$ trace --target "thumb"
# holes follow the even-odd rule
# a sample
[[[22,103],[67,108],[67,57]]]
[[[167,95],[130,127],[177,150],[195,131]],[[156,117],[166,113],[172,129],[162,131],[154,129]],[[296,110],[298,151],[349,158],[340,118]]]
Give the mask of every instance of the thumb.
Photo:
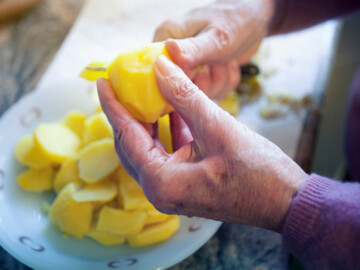
[[[226,61],[233,56],[231,35],[226,31],[219,28],[211,27],[207,27],[195,37],[191,37],[175,40],[176,39],[171,39],[166,42],[166,48],[172,60],[182,68],[191,67],[201,64],[210,64],[213,62]]]
[[[156,77],[159,88],[164,97],[174,108],[183,119],[189,128],[191,133],[195,139],[213,132],[211,129],[216,127],[223,120],[222,115],[225,116],[225,112],[221,109],[202,92],[184,73],[181,69],[170,61],[167,57],[162,55],[156,60],[154,67]]]
[[[202,20],[197,20],[182,18],[183,19],[171,20],[166,21],[156,29],[153,39],[154,42],[162,41],[171,38],[180,39],[193,36],[204,28],[207,22]]]

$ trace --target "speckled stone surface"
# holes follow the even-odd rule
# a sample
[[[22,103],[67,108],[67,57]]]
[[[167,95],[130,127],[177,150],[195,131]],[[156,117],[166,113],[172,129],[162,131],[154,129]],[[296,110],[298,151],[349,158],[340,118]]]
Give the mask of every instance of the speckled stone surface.
[[[288,269],[288,258],[287,254],[283,249],[281,242],[281,235],[270,231],[245,225],[223,224],[215,235],[201,248],[191,256],[179,264],[170,269],[176,270],[193,269],[202,270],[215,269],[219,270],[224,269],[254,269],[258,270],[275,269]]]
[[[75,1],[71,0],[48,0],[42,3],[21,19],[4,25],[0,25],[0,115],[25,94],[33,89],[63,41],[72,25],[84,1],[80,0]],[[281,236],[273,232],[244,225],[237,225],[223,224],[217,233],[201,248],[194,254],[171,269],[177,270],[184,269],[254,269],[258,270],[273,269],[286,269],[288,265],[288,257],[282,246]],[[12,257],[0,247],[0,270],[17,270],[30,269],[22,264]]]

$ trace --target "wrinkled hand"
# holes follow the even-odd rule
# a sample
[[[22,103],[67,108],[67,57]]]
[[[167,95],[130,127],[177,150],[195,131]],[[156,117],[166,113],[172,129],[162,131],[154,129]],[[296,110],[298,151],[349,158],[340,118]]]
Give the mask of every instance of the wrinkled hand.
[[[225,97],[230,91],[234,90],[240,79],[239,64],[244,64],[248,62],[253,53],[255,53],[261,41],[266,35],[271,24],[274,11],[274,1],[262,0],[222,0],[192,11],[187,14],[182,18],[175,20],[169,20],[164,22],[156,31],[154,37],[154,41],[160,41],[168,39],[166,45],[168,51],[173,61],[183,69],[193,82],[211,98],[219,99]]]
[[[171,125],[176,152],[167,154],[149,134],[144,127],[133,118],[116,99],[108,81],[104,79],[98,80],[98,89],[102,107],[114,130],[116,150],[126,171],[131,174],[142,187],[146,196],[153,205],[162,212],[182,214],[189,216],[199,216],[228,222],[249,224],[281,231],[283,220],[298,189],[307,175],[287,156],[276,146],[243,125],[220,108],[192,83],[182,71],[164,56],[160,56],[155,65],[155,72],[159,87],[163,95],[181,117],[173,117]]]

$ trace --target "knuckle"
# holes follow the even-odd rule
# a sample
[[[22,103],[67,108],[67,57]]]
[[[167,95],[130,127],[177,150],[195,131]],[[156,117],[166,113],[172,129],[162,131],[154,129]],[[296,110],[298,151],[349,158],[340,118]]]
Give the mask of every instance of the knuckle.
[[[229,173],[222,159],[218,159],[214,162],[212,162],[212,166],[210,170],[209,171],[209,178],[213,180],[215,184],[216,183],[217,183],[225,181],[229,178]]]
[[[213,35],[216,47],[220,50],[228,50],[231,45],[233,40],[232,36],[232,30],[231,32],[230,28],[222,27],[213,25],[213,26],[210,27],[210,29],[213,33]]]
[[[175,77],[171,76],[167,79],[171,80],[174,87],[173,95],[175,99],[179,102],[184,102],[192,100],[196,95],[198,91],[199,90],[197,86],[192,83],[189,79],[181,77],[173,78]]]
[[[130,121],[125,123],[120,127],[119,127],[117,131],[116,140],[114,140],[118,142],[118,144],[117,145],[119,149],[118,150],[120,151],[124,142],[128,136],[131,136],[135,122]]]

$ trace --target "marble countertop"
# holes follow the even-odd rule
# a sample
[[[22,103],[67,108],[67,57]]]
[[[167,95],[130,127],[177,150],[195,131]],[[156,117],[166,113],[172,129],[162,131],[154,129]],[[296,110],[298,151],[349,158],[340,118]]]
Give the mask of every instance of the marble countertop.
[[[76,18],[85,0],[65,0],[61,1],[53,0],[47,0],[38,5],[24,17],[0,26],[0,116],[15,102],[34,89],[66,37]],[[255,269],[259,270],[272,269],[287,269],[289,264],[289,256],[283,248],[281,235],[264,229],[243,225],[223,224],[218,231],[207,243],[191,256],[171,268],[176,270],[185,269]],[[5,250],[0,247],[0,269],[5,270],[12,269],[30,269],[10,256]],[[311,122],[313,114],[309,114],[306,119],[310,117],[311,125],[300,136],[300,146],[302,141],[308,142],[315,135],[312,131],[317,125],[319,118]],[[305,153],[297,151],[295,156],[300,164],[306,166],[312,151],[311,144]],[[318,117],[317,110],[314,115]]]

